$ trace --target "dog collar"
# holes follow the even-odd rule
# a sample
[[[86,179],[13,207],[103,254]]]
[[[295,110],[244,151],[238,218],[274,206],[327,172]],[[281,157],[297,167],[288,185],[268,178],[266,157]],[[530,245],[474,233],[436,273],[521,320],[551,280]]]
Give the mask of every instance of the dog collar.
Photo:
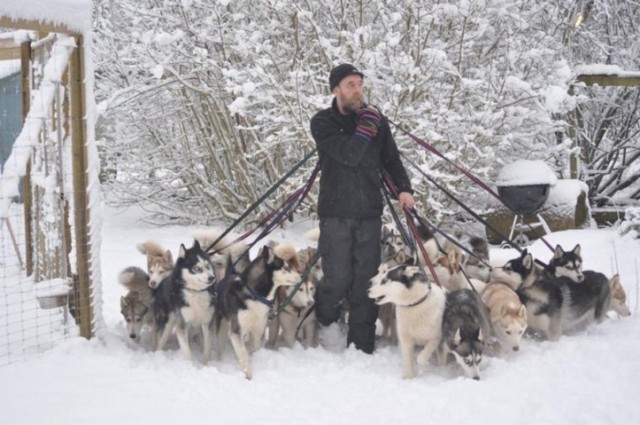
[[[216,284],[216,281],[214,280],[215,281],[203,289],[198,290],[186,287],[186,285],[184,288],[185,290],[193,292],[202,292],[209,291],[210,288]]]
[[[258,301],[265,305],[271,309],[273,308],[273,301],[271,301],[267,299],[261,295],[256,292],[255,289],[248,285],[247,286],[247,287],[252,296]]]
[[[425,294],[425,295],[415,302],[408,305],[401,306],[404,307],[413,307],[418,305],[426,300],[429,294],[430,293]]]

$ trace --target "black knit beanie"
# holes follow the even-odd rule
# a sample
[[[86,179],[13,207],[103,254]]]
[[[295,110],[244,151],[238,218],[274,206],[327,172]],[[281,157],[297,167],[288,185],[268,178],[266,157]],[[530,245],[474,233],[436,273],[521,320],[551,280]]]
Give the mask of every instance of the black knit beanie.
[[[347,63],[343,63],[334,67],[330,72],[329,81],[331,91],[346,77],[350,75],[358,75],[362,78],[364,78],[364,74],[358,70],[355,66]]]

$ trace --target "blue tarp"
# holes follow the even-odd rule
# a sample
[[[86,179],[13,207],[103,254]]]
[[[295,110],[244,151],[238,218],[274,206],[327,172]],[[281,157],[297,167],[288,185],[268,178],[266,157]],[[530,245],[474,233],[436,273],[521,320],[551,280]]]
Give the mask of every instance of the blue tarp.
[[[13,145],[22,128],[21,77],[20,71],[0,79],[0,172],[4,167],[4,163],[10,154]]]

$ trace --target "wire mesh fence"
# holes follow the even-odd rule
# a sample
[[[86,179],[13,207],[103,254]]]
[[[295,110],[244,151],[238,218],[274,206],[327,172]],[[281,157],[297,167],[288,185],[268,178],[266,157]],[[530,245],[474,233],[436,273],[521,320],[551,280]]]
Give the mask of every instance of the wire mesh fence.
[[[74,129],[82,128],[83,115],[73,113],[82,94],[74,96],[73,79],[70,69],[72,55],[77,51],[74,38],[52,34],[40,39],[33,39],[34,35],[14,45],[22,47],[19,60],[0,60],[0,140],[2,147],[0,186],[0,366],[43,352],[65,339],[80,335],[90,338],[95,332],[94,308],[95,302],[90,253],[92,240],[87,220],[89,213],[87,204],[86,155],[82,155],[86,139],[75,141]],[[7,38],[0,34],[0,47],[9,45]]]

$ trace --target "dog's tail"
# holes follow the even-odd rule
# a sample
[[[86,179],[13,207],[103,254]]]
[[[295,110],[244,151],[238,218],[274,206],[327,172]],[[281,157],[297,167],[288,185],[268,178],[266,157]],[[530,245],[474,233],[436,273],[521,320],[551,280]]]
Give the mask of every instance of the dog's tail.
[[[145,271],[138,267],[134,266],[130,266],[121,271],[118,276],[118,282],[130,291],[135,291],[139,293],[150,290],[149,287],[149,276]]]
[[[165,254],[166,250],[157,242],[149,240],[142,243],[137,244],[136,247],[141,254],[150,256],[155,257],[161,257]]]
[[[275,255],[283,260],[287,263],[289,267],[295,270],[300,270],[301,266],[297,252],[294,246],[290,244],[286,243],[280,243],[273,248]]]

